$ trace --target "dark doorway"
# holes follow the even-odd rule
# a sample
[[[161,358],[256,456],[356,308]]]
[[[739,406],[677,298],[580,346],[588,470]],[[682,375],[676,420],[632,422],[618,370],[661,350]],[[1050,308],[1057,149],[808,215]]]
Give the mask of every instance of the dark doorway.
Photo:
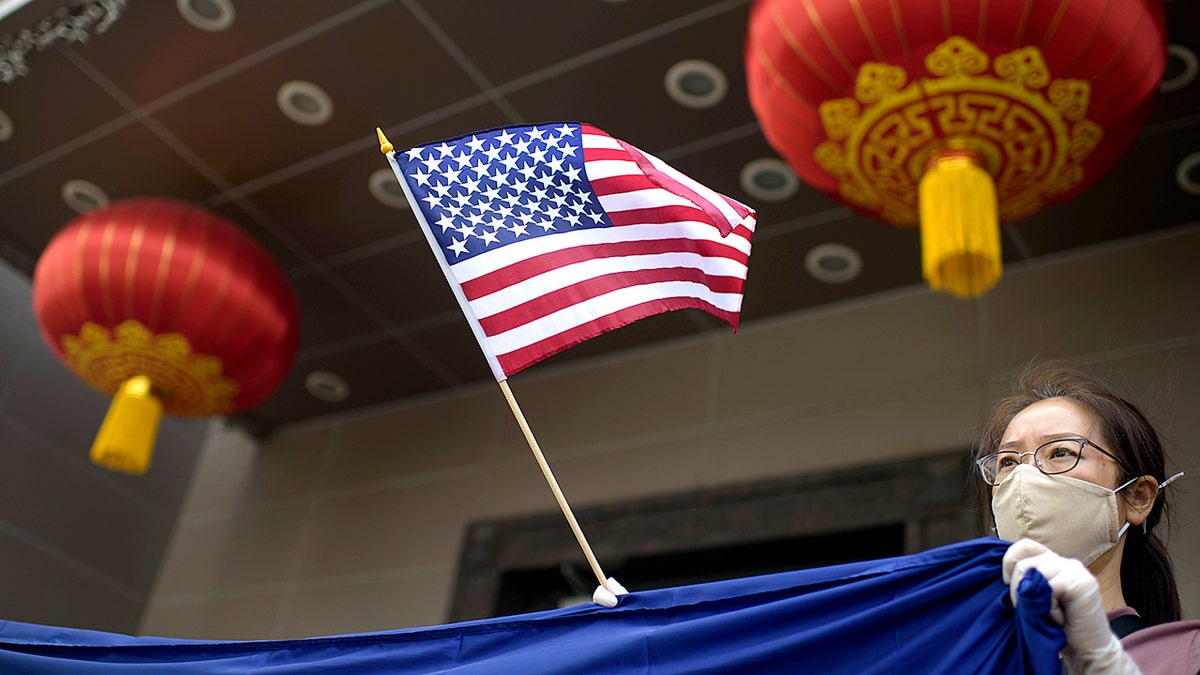
[[[621,565],[605,570],[632,591],[670,587],[896,556],[904,554],[905,530],[903,523],[893,523],[864,529],[806,536],[628,558]],[[495,611],[498,616],[550,609],[589,600],[597,581],[585,564],[572,562],[552,567],[508,571],[502,575]]]

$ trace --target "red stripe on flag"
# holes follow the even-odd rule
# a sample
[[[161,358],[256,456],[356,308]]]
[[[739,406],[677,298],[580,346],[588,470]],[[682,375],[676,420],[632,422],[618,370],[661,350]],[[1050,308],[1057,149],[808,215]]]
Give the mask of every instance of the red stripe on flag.
[[[467,299],[472,300],[506,288],[514,284],[564,266],[593,259],[667,253],[693,253],[712,258],[726,258],[744,264],[748,263],[748,255],[730,246],[712,241],[684,239],[660,239],[623,242],[590,244],[548,252],[522,260],[462,283],[461,287]]]
[[[588,279],[534,298],[489,317],[480,317],[479,322],[487,336],[494,336],[571,306],[619,289],[658,282],[689,281],[706,286],[715,293],[741,293],[744,286],[744,280],[734,277],[709,275],[696,268],[676,268],[646,269],[611,273]]]
[[[623,226],[645,224],[661,224],[679,222],[699,222],[707,224],[707,215],[698,209],[692,207],[671,205],[658,207],[610,212],[606,212],[613,225],[618,227]]]
[[[629,192],[640,190],[658,189],[659,187],[642,174],[615,176],[590,180],[591,185],[599,196]]]
[[[514,373],[547,357],[560,352],[598,335],[659,313],[683,309],[700,309],[732,325],[736,334],[738,314],[721,309],[698,298],[682,298],[673,297],[644,302],[592,320],[562,333],[557,334],[508,353],[495,355],[505,373]]]
[[[633,162],[633,159],[623,148],[589,147],[584,146],[584,158],[585,162],[612,160]]]

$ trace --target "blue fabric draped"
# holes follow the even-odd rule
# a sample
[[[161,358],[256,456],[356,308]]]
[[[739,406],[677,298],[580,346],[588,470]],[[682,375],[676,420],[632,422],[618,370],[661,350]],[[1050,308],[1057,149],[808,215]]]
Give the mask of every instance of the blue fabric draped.
[[[1007,542],[979,539],[908,556],[629,594],[612,610],[589,604],[566,609],[431,627],[362,634],[275,641],[201,641],[125,635],[0,621],[0,673],[51,673],[112,674],[264,673],[285,674],[322,672],[410,674],[585,673],[955,673],[1021,673],[1058,675],[1057,651],[1064,645],[1063,630],[1049,620],[1050,590],[1044,578],[1032,572],[1021,585],[1017,610],[1012,607],[999,567]]]

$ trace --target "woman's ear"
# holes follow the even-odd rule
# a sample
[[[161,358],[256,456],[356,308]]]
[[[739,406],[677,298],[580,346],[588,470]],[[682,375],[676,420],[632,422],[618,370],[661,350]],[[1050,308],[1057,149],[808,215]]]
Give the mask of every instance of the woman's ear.
[[[1149,515],[1157,498],[1159,490],[1158,482],[1152,476],[1141,476],[1136,482],[1125,488],[1126,520],[1132,525],[1141,525]]]

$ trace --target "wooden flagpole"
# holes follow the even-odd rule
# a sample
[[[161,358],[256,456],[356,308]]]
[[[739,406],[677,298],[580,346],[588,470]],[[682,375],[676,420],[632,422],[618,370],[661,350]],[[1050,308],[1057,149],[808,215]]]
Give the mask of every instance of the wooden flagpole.
[[[515,417],[556,500],[586,557],[593,572],[601,587],[606,587],[606,578],[592,550],[554,476],[506,380],[500,380],[499,385]]]
[[[452,274],[412,193],[408,184],[394,158],[394,148],[381,129],[376,127],[381,153],[386,156],[410,204],[454,294],[497,378],[498,383],[556,500],[587,559],[592,570],[601,588],[612,591],[600,566],[557,482],[531,430],[496,361],[495,357],[485,346],[486,342],[481,329],[459,285]]]

